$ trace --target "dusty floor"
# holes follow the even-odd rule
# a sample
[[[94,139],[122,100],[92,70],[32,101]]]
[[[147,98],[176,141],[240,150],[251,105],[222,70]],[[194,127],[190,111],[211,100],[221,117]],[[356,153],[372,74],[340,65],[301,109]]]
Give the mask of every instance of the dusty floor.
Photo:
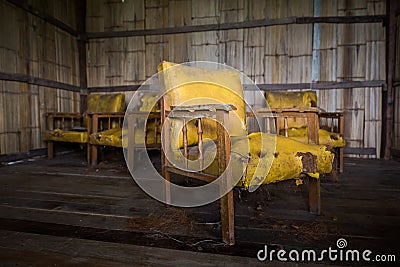
[[[345,172],[337,184],[326,178],[321,183],[322,213],[319,217],[307,212],[307,185],[296,186],[294,180],[266,186],[251,194],[235,188],[235,219],[236,245],[230,248],[220,242],[219,215],[219,206],[217,202],[201,207],[188,209],[168,207],[145,194],[130,177],[118,155],[113,159],[101,163],[97,169],[88,169],[81,154],[57,156],[54,160],[39,159],[18,164],[0,167],[0,266],[18,264],[40,266],[56,265],[115,266],[123,265],[192,266],[264,266],[268,263],[257,261],[257,252],[267,244],[269,249],[300,250],[311,249],[321,251],[330,247],[337,248],[336,242],[340,237],[347,240],[347,249],[371,250],[374,254],[394,254],[400,262],[399,246],[400,228],[400,163],[392,161],[357,159],[345,158]],[[336,265],[353,265],[355,262],[333,261],[326,259],[320,263]],[[153,154],[154,161],[158,164],[157,155]],[[375,261],[370,265],[379,265]]]

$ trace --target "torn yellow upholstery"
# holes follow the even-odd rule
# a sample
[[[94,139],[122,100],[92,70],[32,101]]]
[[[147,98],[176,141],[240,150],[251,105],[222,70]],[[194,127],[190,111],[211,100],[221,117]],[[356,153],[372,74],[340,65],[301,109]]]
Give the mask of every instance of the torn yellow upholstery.
[[[46,131],[44,137],[45,140],[48,141],[71,142],[78,143],[87,143],[88,141],[88,134],[85,130],[85,132],[73,131],[63,131],[60,129],[56,129],[52,131]]]
[[[232,144],[231,151],[233,172],[244,174],[238,185],[246,188],[263,183],[271,183],[300,177],[306,173],[316,178],[321,174],[329,173],[332,169],[333,155],[325,146],[305,144],[289,138],[259,132],[247,135],[245,105],[239,72],[231,70],[209,70],[184,66],[166,62],[160,65],[159,69],[162,73],[166,89],[171,89],[165,93],[170,106],[184,106],[204,104],[233,104],[238,109],[230,113],[231,137]],[[218,162],[213,160],[216,153],[216,146],[211,145],[216,138],[216,125],[215,121],[203,119],[204,158],[206,167],[205,172],[216,175],[218,174]],[[176,119],[168,119],[171,124],[170,136],[171,150],[166,153],[172,153],[173,164],[183,166],[184,157],[181,151],[182,145],[182,135],[181,130],[183,126],[182,120]],[[195,145],[198,141],[195,123],[190,121],[187,125],[188,141],[189,145]],[[197,169],[198,161],[188,161],[189,168]],[[313,99],[312,95],[305,98]],[[274,145],[276,139],[276,149]]]
[[[317,97],[315,91],[303,91],[301,92],[266,92],[266,99],[269,106],[272,109],[308,108],[317,106]],[[288,132],[288,137],[304,143],[308,143],[307,118],[287,118],[289,127]],[[319,129],[319,144],[339,148],[345,146],[345,141],[342,134],[331,132],[321,129]],[[280,132],[283,135],[284,123],[282,119],[279,126]]]
[[[89,94],[87,97],[87,113],[119,112],[124,110],[125,104],[125,94]],[[88,132],[84,131],[75,131],[72,129],[65,129],[63,130],[58,128],[53,130],[47,130],[44,135],[45,141],[73,142],[76,143],[87,143],[89,140]],[[87,119],[85,116],[81,122],[81,126],[87,127]]]
[[[90,144],[97,145],[111,146],[118,147],[122,147],[122,129],[120,128],[114,128],[100,132],[91,134],[89,138],[90,140]]]
[[[340,148],[345,146],[346,143],[344,138],[342,134],[331,132],[323,129],[319,129],[319,144],[323,145],[327,145],[327,146]],[[309,142],[308,141],[308,131],[307,127],[303,127],[299,128],[290,128],[288,131],[288,137],[295,140],[305,143]]]
[[[158,68],[163,78],[165,88],[168,88],[165,96],[170,106],[186,106],[204,104],[220,104],[227,103],[232,104],[238,109],[230,113],[231,135],[236,137],[247,134],[246,119],[246,108],[243,99],[243,92],[240,77],[235,70],[223,69],[225,70],[213,70],[189,67],[168,62],[162,62]],[[216,121],[209,119],[203,119],[203,137],[212,139],[216,137],[215,131],[216,127]],[[188,140],[191,145],[197,143],[197,134],[194,120],[188,124]],[[173,131],[172,136],[177,135],[183,126],[182,120],[175,120],[171,128]],[[172,147],[176,148],[182,145],[182,137],[174,139],[171,139]]]
[[[114,128],[112,129],[106,130],[98,133],[94,133],[90,135],[90,144],[106,146],[123,147],[122,144],[123,130],[120,128]],[[158,132],[156,141],[155,138],[154,130],[150,130],[146,132],[146,144],[149,145],[157,143],[161,143],[161,137]],[[135,144],[144,144],[144,133],[141,131],[135,131]]]
[[[299,178],[307,174],[315,178],[319,178],[319,174],[331,173],[334,156],[324,145],[312,145],[303,143],[289,138],[258,132],[252,133],[247,136],[236,137],[232,138],[232,172],[237,173],[245,173],[237,185],[246,188],[257,185],[273,183],[289,179]],[[216,153],[216,147],[208,144],[213,141],[208,140],[205,144],[204,158],[207,159],[213,158]],[[183,154],[178,149],[173,152],[174,161],[177,165],[184,166],[184,159]],[[218,163],[216,159],[203,171],[210,174],[218,175]],[[189,161],[189,168],[194,169],[199,167],[193,162]],[[248,155],[242,152],[247,151],[247,147],[251,148]],[[276,142],[276,147],[270,145]]]
[[[316,107],[317,103],[317,97],[315,91],[303,91],[301,92],[266,92],[265,97],[266,95],[266,99],[268,106],[272,109],[290,109],[295,108],[299,109],[304,108]],[[288,118],[287,120],[289,126],[294,128],[303,127],[307,125],[307,118]],[[284,123],[282,119],[279,126],[279,129],[284,129]]]
[[[89,140],[90,144],[104,146],[123,147],[122,144],[123,134],[122,128],[118,127],[112,126],[112,129],[105,130],[97,133],[93,133],[89,136]],[[148,119],[146,126],[146,144],[149,145],[159,143],[161,143],[161,126],[160,119],[157,120],[157,125],[155,125],[156,121],[155,119]],[[158,105],[152,106],[157,97],[156,95],[144,95],[141,100],[141,104],[140,111],[146,111],[159,112],[159,108]],[[143,131],[137,130],[135,133],[135,144],[143,144],[145,136]],[[143,129],[144,118],[136,128],[139,129]],[[118,107],[115,102],[113,106]],[[155,136],[155,131],[157,131],[157,136]]]
[[[269,106],[272,109],[276,108],[281,109],[299,108],[316,107],[317,105],[317,97],[315,91],[304,91],[300,92],[266,92],[266,99]]]
[[[123,94],[89,94],[87,98],[87,111],[88,113],[92,112],[94,113],[113,112],[123,112],[125,108],[125,95]]]

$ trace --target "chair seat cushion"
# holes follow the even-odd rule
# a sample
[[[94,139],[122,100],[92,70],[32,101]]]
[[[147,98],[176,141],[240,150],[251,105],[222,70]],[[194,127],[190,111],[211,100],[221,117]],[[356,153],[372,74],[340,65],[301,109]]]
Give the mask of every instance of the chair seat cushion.
[[[292,108],[298,108],[317,107],[317,97],[315,91],[303,91],[301,92],[266,92],[266,99],[268,104],[270,108],[277,108],[281,109]]]
[[[88,134],[87,132],[77,131],[64,131],[60,129],[56,129],[54,130],[46,131],[44,137],[45,141],[53,141],[66,142],[83,143],[87,143],[88,141]]]
[[[319,129],[319,144],[337,148],[344,147],[346,143],[344,138],[342,134],[331,132],[323,129]],[[305,126],[301,128],[292,128],[288,130],[288,137],[291,137],[290,138],[304,143],[308,143],[308,130]]]
[[[107,130],[100,132],[91,134],[89,137],[89,143],[95,145],[102,145],[107,146],[122,147],[122,129],[120,128],[115,128]]]
[[[89,135],[89,140],[90,144],[107,146],[122,147],[122,139],[123,131],[120,127],[107,130]],[[135,131],[135,144],[144,144],[144,133],[141,131]],[[155,138],[154,131],[147,131],[146,136],[147,134],[146,143],[148,145],[155,144]],[[157,143],[161,143],[160,135],[158,132],[157,137]]]
[[[331,173],[334,156],[324,145],[313,145],[300,142],[289,138],[258,132],[241,137],[233,137],[231,150],[232,152],[232,170],[235,174],[239,173],[243,175],[237,186],[247,188],[264,184],[274,183],[279,181],[299,178],[307,174],[315,178],[319,178],[320,174]],[[212,145],[213,141],[209,140],[204,143],[204,160],[213,159],[216,154],[216,147]],[[216,176],[218,172],[218,163],[216,159],[211,162],[205,162],[204,165],[208,167],[203,171]],[[178,150],[174,150],[173,155],[175,165],[184,166],[183,154]],[[196,168],[196,161],[189,161],[189,168]]]

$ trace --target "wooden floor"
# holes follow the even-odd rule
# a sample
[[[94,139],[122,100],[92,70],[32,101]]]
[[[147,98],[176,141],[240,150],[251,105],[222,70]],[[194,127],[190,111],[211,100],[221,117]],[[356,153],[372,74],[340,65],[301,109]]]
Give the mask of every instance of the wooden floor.
[[[203,207],[187,209],[168,207],[145,194],[130,177],[120,159],[100,164],[99,169],[87,169],[83,155],[72,154],[57,157],[53,160],[41,159],[0,167],[0,266],[28,265],[35,266],[185,266],[267,266],[268,262],[259,262],[256,256],[258,251],[268,244],[268,249],[302,250],[313,249],[320,251],[329,247],[336,248],[336,239],[345,238],[349,249],[370,250],[375,254],[394,254],[399,262],[400,212],[400,162],[390,161],[345,158],[345,172],[338,184],[327,179],[322,180],[322,216],[310,215],[307,210],[307,185],[296,186],[294,180],[266,186],[252,193],[235,189],[235,217],[236,245],[230,248],[220,242],[218,202]],[[351,265],[355,263],[325,261],[314,264]],[[274,261],[274,265],[284,265],[280,262]]]

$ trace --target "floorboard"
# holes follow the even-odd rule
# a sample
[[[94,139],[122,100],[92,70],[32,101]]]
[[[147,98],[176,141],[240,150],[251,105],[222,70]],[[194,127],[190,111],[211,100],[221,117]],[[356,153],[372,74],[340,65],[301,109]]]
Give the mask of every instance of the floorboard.
[[[236,245],[232,247],[224,246],[221,242],[219,219],[219,203],[215,202],[198,208],[176,208],[167,206],[146,195],[136,184],[120,161],[103,162],[97,169],[88,169],[80,155],[71,154],[58,157],[53,160],[40,159],[19,164],[0,167],[0,265],[25,265],[44,266],[51,265],[76,266],[255,266],[265,266],[267,262],[259,262],[256,257],[258,251],[266,245],[272,249],[298,250],[311,249],[321,250],[336,246],[336,242],[340,237],[347,240],[349,249],[369,249],[376,253],[396,254],[399,262],[398,239],[400,235],[400,179],[400,162],[391,161],[345,158],[345,171],[338,183],[332,182],[328,177],[322,178],[321,188],[322,204],[322,213],[319,217],[308,212],[308,193],[307,178],[302,186],[296,186],[294,181],[287,181],[262,187],[252,194],[239,189],[234,189]],[[325,264],[346,266],[356,264],[347,262],[333,262],[326,260],[318,263],[303,262],[299,265],[316,265]],[[182,183],[196,184],[183,178]],[[274,261],[275,266],[283,263]]]

